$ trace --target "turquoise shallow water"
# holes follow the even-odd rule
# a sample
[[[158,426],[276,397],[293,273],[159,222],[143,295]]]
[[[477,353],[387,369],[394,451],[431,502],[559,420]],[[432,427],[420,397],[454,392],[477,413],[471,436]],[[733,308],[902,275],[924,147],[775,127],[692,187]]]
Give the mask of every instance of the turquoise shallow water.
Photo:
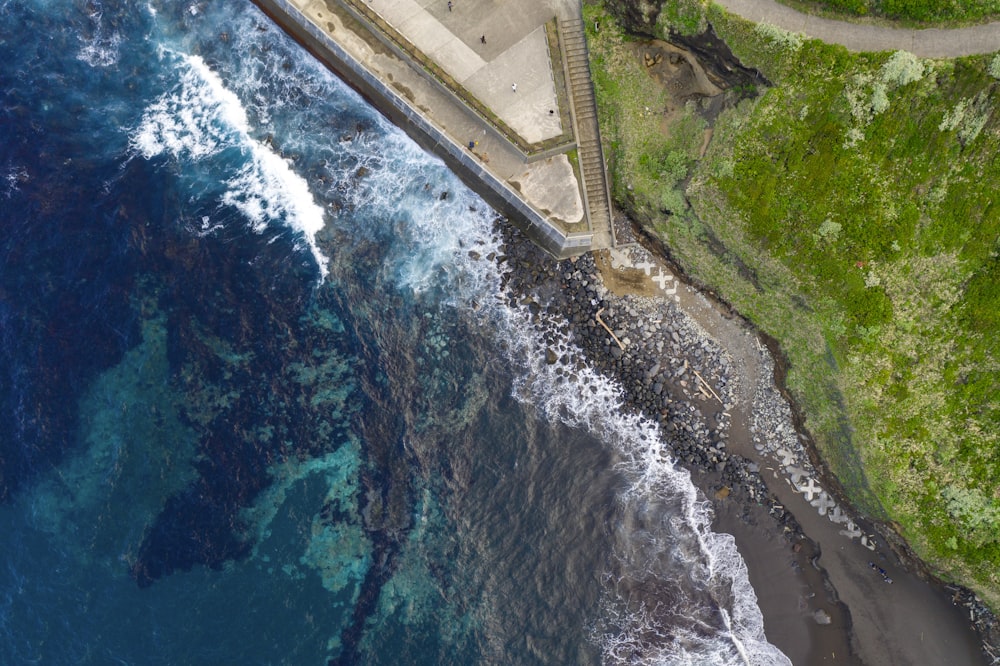
[[[495,215],[434,158],[423,153],[246,3],[0,2],[3,104],[0,108],[0,499],[0,662],[60,664],[378,663],[782,663],[783,657],[766,643],[752,592],[730,538],[713,534],[687,475],[658,461],[654,426],[620,414],[616,385],[584,367],[570,380],[546,365],[536,325],[503,298]]]

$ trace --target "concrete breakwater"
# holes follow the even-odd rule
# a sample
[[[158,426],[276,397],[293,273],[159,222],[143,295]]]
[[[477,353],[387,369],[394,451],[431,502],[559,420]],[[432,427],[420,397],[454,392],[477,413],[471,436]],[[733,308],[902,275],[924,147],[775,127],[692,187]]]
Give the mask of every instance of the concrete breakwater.
[[[359,21],[357,16],[335,1],[254,0],[261,9],[323,63],[368,99],[374,106],[424,148],[442,158],[459,177],[495,209],[519,226],[531,240],[559,259],[613,244],[610,220],[594,229],[589,210],[585,212],[581,170],[568,157],[576,148],[576,143],[565,144],[560,151],[549,151],[540,159],[527,157],[438,80],[422,71],[402,53],[390,49],[380,40],[376,29]],[[508,67],[514,70],[525,65],[512,61]],[[516,81],[515,71],[500,74]]]

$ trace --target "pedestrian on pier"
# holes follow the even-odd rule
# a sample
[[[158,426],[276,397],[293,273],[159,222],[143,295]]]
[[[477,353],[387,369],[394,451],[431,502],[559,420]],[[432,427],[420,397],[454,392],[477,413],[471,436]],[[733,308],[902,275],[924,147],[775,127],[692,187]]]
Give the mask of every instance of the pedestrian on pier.
[[[485,35],[482,35],[481,38],[481,43],[485,45],[487,43],[486,40]]]
[[[517,91],[517,84],[515,83],[513,83],[511,87],[512,87],[512,90],[515,94]]]
[[[450,12],[451,12],[453,8],[453,4],[451,0],[449,0],[447,4],[448,10]]]

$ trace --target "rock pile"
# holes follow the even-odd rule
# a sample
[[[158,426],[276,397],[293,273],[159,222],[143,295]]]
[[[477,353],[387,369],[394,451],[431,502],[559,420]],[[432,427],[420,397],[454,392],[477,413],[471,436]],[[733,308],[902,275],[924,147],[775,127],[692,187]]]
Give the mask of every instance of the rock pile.
[[[534,317],[558,323],[583,352],[589,365],[618,380],[624,391],[625,408],[638,412],[660,424],[664,447],[682,465],[694,472],[707,472],[740,497],[768,505],[773,516],[798,533],[794,519],[769,494],[756,464],[725,449],[731,422],[730,412],[735,400],[736,371],[728,354],[670,300],[636,296],[615,296],[604,287],[591,254],[557,262],[525,240],[516,230],[505,227],[504,261],[511,270],[504,275],[511,306],[526,306]],[[564,365],[568,376],[584,359],[569,358],[551,346],[546,350],[546,363]]]

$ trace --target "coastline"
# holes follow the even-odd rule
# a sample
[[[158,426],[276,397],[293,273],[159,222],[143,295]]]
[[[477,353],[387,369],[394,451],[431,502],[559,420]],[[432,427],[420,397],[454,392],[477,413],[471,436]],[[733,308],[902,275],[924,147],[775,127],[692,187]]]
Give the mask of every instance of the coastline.
[[[799,441],[803,454],[816,458],[776,380],[781,373],[755,331],[726,306],[681,282],[679,273],[670,294],[659,292],[641,270],[611,266],[603,252],[556,262],[506,226],[507,283],[516,302],[526,303],[537,315],[561,318],[594,366],[621,382],[627,407],[660,422],[667,448],[714,507],[714,530],[731,534],[748,567],[769,640],[786,653],[794,664],[835,663],[902,664],[982,664],[991,641],[974,630],[967,604],[972,594],[943,585],[896,551],[875,532],[872,550],[841,534],[840,526],[819,513],[794,489],[774,459],[755,450],[754,439],[769,436],[761,427],[775,427]],[[627,249],[646,262],[668,266],[668,261],[636,244]],[[627,346],[623,351],[593,315],[602,308],[601,318]],[[894,582],[887,584],[868,563],[884,569]],[[866,531],[876,532],[864,517],[854,517]],[[718,395],[720,402],[702,387],[701,377]],[[769,410],[768,419],[752,418],[761,410]],[[855,511],[839,497],[839,504],[853,516]],[[831,488],[820,467],[817,476]]]
[[[882,534],[852,511],[811,445],[794,408],[782,394],[780,353],[776,368],[765,348],[771,346],[707,290],[690,289],[686,304],[663,298],[632,269],[629,278],[637,292],[615,294],[603,283],[616,262],[605,253],[557,262],[512,231],[510,260],[515,291],[531,298],[538,312],[567,317],[567,324],[597,367],[622,382],[629,406],[661,422],[674,454],[715,507],[718,529],[732,533],[751,570],[769,636],[795,656],[794,663],[829,661],[880,663],[983,663],[968,650],[979,647],[966,616],[949,606],[951,596],[973,606],[971,615],[986,638],[994,618],[970,594],[957,588],[932,588],[919,578],[928,574],[887,527]],[[773,437],[790,447],[838,506],[850,514],[851,524],[864,527],[876,549],[840,543],[838,527],[812,509],[776,464],[754,445]],[[668,335],[654,354],[647,349],[641,358],[613,344],[588,306],[595,298],[608,309],[603,316],[622,338],[637,324],[669,312]],[[929,660],[920,625],[935,634],[947,626],[946,652]],[[660,249],[651,252],[626,242],[627,248],[668,267],[679,283],[687,281]],[[893,587],[879,587],[866,563],[872,556],[893,575]],[[769,423],[756,423],[758,393],[773,406],[780,400],[784,411],[769,415]],[[440,145],[423,145],[443,157],[454,168],[454,156]],[[724,395],[716,406],[702,384]],[[889,641],[880,654],[875,645]],[[466,182],[480,180],[466,172]],[[916,575],[906,573],[906,567],[918,569]],[[398,125],[403,120],[387,112]]]

